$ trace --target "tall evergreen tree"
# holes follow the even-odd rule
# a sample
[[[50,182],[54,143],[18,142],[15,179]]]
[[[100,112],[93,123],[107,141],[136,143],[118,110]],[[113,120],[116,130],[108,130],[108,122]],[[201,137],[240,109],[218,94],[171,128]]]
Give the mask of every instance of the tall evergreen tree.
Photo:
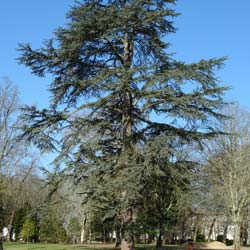
[[[84,180],[85,186],[85,197],[105,199],[105,192],[116,192],[118,202],[116,208],[125,226],[133,222],[133,208],[144,185],[145,176],[149,176],[153,168],[163,163],[157,161],[157,155],[153,154],[148,158],[145,149],[158,136],[164,137],[165,161],[173,167],[176,163],[175,144],[181,145],[215,136],[218,132],[211,124],[212,120],[224,117],[218,111],[223,103],[222,96],[226,88],[218,86],[218,81],[215,75],[215,70],[223,65],[224,58],[204,60],[192,64],[176,61],[168,51],[169,44],[165,36],[176,31],[172,21],[177,15],[172,8],[176,0],[86,0],[75,5],[68,14],[69,24],[64,28],[58,28],[53,39],[46,41],[42,49],[34,49],[28,44],[21,44],[19,62],[31,68],[33,74],[44,78],[48,73],[54,77],[50,84],[51,100],[49,109],[39,110],[33,106],[24,108],[24,117],[27,122],[24,128],[24,135],[41,149],[60,151],[56,162],[64,162],[63,171],[73,175],[78,183]]]

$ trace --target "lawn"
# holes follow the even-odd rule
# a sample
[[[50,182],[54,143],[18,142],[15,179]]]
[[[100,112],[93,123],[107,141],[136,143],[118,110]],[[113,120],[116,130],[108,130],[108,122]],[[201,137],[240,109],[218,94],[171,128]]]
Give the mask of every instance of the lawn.
[[[112,250],[116,249],[113,246],[113,245],[88,245],[74,245],[56,244],[42,244],[38,243],[32,244],[34,243],[29,243],[28,245],[25,243],[4,243],[4,250]]]

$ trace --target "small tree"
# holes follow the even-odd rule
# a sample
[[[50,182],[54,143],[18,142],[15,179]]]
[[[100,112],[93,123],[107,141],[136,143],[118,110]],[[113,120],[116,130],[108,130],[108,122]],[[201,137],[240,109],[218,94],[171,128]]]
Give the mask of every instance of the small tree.
[[[35,233],[35,226],[33,222],[31,221],[25,221],[25,224],[24,222],[23,227],[21,231],[21,236],[25,239],[26,239],[28,245],[29,238],[33,237]]]

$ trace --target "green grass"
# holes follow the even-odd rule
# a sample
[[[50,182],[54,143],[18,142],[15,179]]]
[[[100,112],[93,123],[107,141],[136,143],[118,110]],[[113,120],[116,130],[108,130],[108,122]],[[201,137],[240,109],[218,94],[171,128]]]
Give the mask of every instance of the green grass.
[[[4,250],[114,250],[114,248],[112,245],[103,247],[100,245],[75,245],[55,244],[51,244],[29,243],[28,245],[25,243],[4,243]]]
[[[107,245],[99,244],[84,245],[80,245],[74,244],[76,245],[57,244],[53,244],[35,243],[29,243],[29,244],[17,242],[15,243],[4,242],[4,250],[119,250],[119,248],[115,248],[113,244],[105,244]],[[156,244],[150,244],[146,245],[142,244],[138,244],[137,246],[136,244],[136,250],[156,250],[155,245]],[[174,245],[176,246],[170,245],[172,246],[164,246],[164,248],[162,249],[169,250],[178,250],[179,246]]]

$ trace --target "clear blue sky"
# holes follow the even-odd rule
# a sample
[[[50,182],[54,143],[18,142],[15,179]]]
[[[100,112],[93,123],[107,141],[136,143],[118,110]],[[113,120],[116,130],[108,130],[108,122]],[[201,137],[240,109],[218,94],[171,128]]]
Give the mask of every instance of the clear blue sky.
[[[176,19],[175,25],[178,29],[177,33],[168,38],[172,42],[171,52],[176,52],[176,58],[180,59],[187,62],[194,62],[203,58],[207,59],[212,57],[229,56],[224,69],[217,73],[223,85],[230,85],[233,89],[226,95],[227,99],[237,101],[244,107],[250,107],[250,79],[249,75],[250,71],[250,17],[249,13],[250,7],[250,0],[179,0],[176,6],[176,10],[183,14]],[[52,33],[58,26],[62,26],[67,22],[65,15],[69,8],[75,2],[71,0],[2,0],[0,11],[0,30],[1,34],[0,45],[0,77],[9,77],[19,88],[21,102],[27,104],[37,104],[41,107],[47,106],[49,94],[47,89],[50,78],[42,79],[31,75],[30,70],[22,66],[18,65],[16,59],[19,56],[16,50],[19,42],[28,42],[32,44],[34,48],[38,48],[42,45],[42,41],[52,37]]]

